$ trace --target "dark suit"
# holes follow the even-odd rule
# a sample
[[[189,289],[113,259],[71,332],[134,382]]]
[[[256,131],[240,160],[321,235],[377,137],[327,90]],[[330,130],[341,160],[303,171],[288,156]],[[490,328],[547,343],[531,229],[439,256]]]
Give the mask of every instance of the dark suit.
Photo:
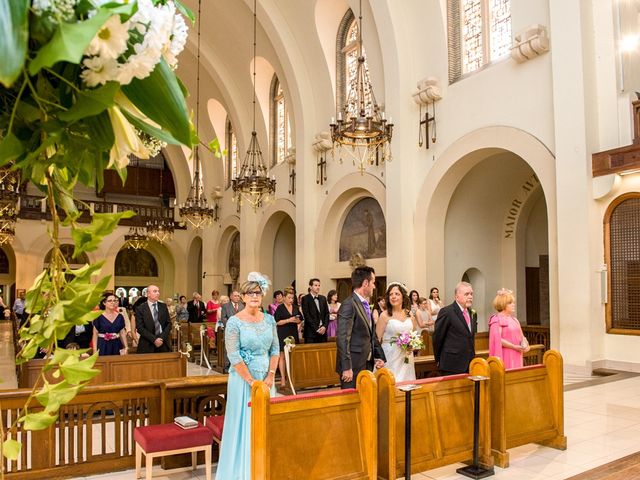
[[[128,309],[130,308],[130,304],[129,299],[125,296],[123,297],[118,297],[118,301],[119,307]]]
[[[189,314],[188,323],[206,322],[206,307],[203,301],[198,302],[192,300],[187,303],[187,309]]]
[[[442,374],[468,373],[470,361],[475,357],[474,338],[477,327],[477,316],[468,309],[471,322],[471,331],[468,327],[460,307],[455,301],[450,305],[445,306],[438,312],[433,337],[433,343],[435,359]]]
[[[316,332],[321,326],[327,327],[329,320],[329,309],[326,297],[318,294],[319,310],[313,297],[310,293],[302,297],[301,307],[304,320],[304,335],[305,343],[321,343],[327,341],[326,329],[323,335]]]
[[[245,306],[243,302],[238,302],[238,306],[237,311],[235,310],[232,302],[224,303],[221,308],[221,318],[222,326],[225,327],[227,322],[230,317],[234,315],[238,312],[244,309]]]
[[[155,325],[149,303],[146,302],[138,306],[135,312],[137,332],[140,336],[137,349],[137,353],[152,353],[169,352],[170,348],[168,342],[171,331],[171,327],[168,309],[165,303],[157,302],[158,308],[158,318],[162,331],[159,336],[155,334]],[[156,347],[154,343],[157,338],[161,338],[164,342],[160,347]]]
[[[336,371],[340,376],[346,370],[352,369],[353,373],[353,378],[351,382],[344,382],[341,378],[341,388],[354,388],[358,373],[363,370],[373,370],[374,360],[378,359],[387,360],[375,333],[375,328],[371,318],[367,318],[362,302],[357,295],[354,293],[342,303],[338,312],[338,321],[336,367]]]

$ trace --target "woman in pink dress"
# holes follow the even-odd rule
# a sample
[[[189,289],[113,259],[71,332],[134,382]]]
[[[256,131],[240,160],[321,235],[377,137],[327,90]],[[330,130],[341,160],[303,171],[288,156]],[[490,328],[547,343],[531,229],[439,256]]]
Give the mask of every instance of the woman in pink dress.
[[[329,310],[329,321],[327,329],[327,337],[331,338],[337,336],[337,323],[338,311],[340,307],[340,303],[338,301],[338,295],[336,290],[332,290],[327,294],[327,298]]]
[[[529,352],[529,345],[523,334],[519,321],[514,317],[515,311],[515,299],[512,291],[505,289],[500,289],[492,304],[498,313],[493,315],[489,319],[489,355],[501,358],[505,369],[519,368],[523,366],[523,353]]]

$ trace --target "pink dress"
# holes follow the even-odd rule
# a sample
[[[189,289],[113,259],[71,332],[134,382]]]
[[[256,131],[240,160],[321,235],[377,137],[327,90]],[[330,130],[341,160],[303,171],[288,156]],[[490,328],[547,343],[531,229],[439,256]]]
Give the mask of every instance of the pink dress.
[[[338,302],[335,307],[329,305],[329,322],[327,328],[327,337],[337,337],[337,316],[340,305]]]
[[[522,330],[519,321],[512,317],[499,314],[494,314],[489,319],[489,355],[501,358],[505,369],[519,368],[523,366],[523,353],[510,348],[503,348],[501,341],[502,338],[516,345],[520,345],[523,338]]]

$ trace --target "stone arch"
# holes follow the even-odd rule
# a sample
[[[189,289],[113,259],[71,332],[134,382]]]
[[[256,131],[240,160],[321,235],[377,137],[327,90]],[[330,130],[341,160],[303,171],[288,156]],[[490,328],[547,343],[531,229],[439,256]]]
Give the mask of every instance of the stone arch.
[[[2,268],[0,271],[0,294],[6,305],[12,305],[16,297],[16,256],[14,251],[12,245],[7,244],[0,246],[0,250],[2,257]]]
[[[266,274],[272,279],[275,289],[281,289],[286,286],[290,285],[295,276],[295,205],[290,200],[278,199],[265,210],[257,230],[256,252],[260,271]],[[277,241],[285,243],[292,249],[289,256],[282,249],[283,245],[278,246]],[[290,237],[293,232],[293,238]],[[281,236],[286,233],[285,237]]]
[[[233,215],[226,218],[222,221],[220,226],[222,231],[219,238],[216,248],[217,255],[214,256],[214,271],[222,276],[222,282],[225,286],[227,290],[231,290],[234,286],[228,266],[228,261],[232,243],[236,235],[240,230],[240,220],[237,215]]]
[[[477,331],[487,331],[488,327],[487,320],[488,316],[491,311],[491,303],[486,303],[487,294],[486,293],[486,283],[484,274],[478,268],[472,267],[468,267],[457,281],[465,281],[469,283],[473,286],[474,294],[474,302],[473,307],[476,311],[478,324]],[[476,301],[480,298],[480,302]]]
[[[191,294],[195,291],[202,293],[202,272],[203,244],[202,236],[196,235],[192,239],[187,252],[187,265],[189,270],[187,280],[187,298],[191,298]]]
[[[324,227],[317,230],[315,239],[316,263],[316,269],[321,279],[342,278],[350,276],[351,268],[348,261],[340,262],[338,256],[340,236],[345,219],[352,207],[359,201],[367,197],[372,197],[378,202],[383,212],[386,212],[386,193],[384,184],[374,175],[367,173],[363,175],[352,173],[339,180],[328,193],[318,216],[318,224]],[[369,259],[366,263],[375,269],[378,276],[386,275],[386,258]]]
[[[464,179],[470,178],[469,173],[489,158],[511,158],[526,166],[523,170],[534,174],[539,183],[546,202],[547,210],[549,270],[549,285],[557,285],[557,271],[555,259],[557,255],[555,243],[556,227],[555,159],[549,150],[536,138],[524,131],[510,127],[499,126],[480,129],[470,133],[452,144],[435,163],[421,187],[417,199],[427,199],[426,204],[416,205],[416,216],[414,237],[417,264],[426,266],[426,278],[415,278],[415,284],[424,291],[429,285],[438,285],[445,293],[447,301],[453,294],[453,286],[459,278],[455,273],[446,274],[446,240],[447,218],[453,197]],[[508,249],[497,235],[495,240],[502,250],[500,257],[502,272],[498,281],[508,282],[510,288],[516,288],[517,276],[512,266],[517,264],[517,245],[513,245]],[[552,318],[558,307],[557,289],[550,288],[550,309]],[[521,209],[516,228],[521,228],[528,214],[526,205]],[[509,194],[515,196],[520,185],[512,187],[506,186],[513,189]],[[498,187],[489,182],[487,189]],[[419,243],[423,238],[429,238],[429,242]],[[504,271],[511,267],[511,275]],[[475,239],[470,235],[469,243]],[[530,197],[525,204],[536,197]]]

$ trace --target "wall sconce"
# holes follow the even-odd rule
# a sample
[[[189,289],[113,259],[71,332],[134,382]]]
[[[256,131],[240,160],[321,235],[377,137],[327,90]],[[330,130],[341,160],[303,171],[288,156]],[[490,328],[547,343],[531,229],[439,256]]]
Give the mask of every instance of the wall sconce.
[[[419,106],[419,133],[418,144],[420,147],[424,144],[426,138],[426,148],[429,149],[431,140],[432,144],[436,142],[437,125],[436,121],[435,102],[442,98],[440,87],[438,85],[438,79],[434,77],[427,77],[417,83],[417,90],[412,95],[413,99]],[[429,105],[432,104],[432,114],[429,113]],[[422,109],[425,105],[425,113],[423,118]],[[431,130],[430,136],[430,125],[432,125]]]
[[[533,24],[520,33],[514,36],[514,40],[511,49],[511,57],[519,63],[524,62],[549,51],[549,41],[546,27],[538,24]]]
[[[220,199],[224,196],[223,195],[221,191],[221,187],[218,186],[217,185],[212,193],[212,197],[214,204],[213,208],[214,212],[213,219],[214,222],[218,222],[219,218],[220,203]]]
[[[296,176],[295,165],[296,163],[295,148],[290,148],[289,153],[285,156],[285,160],[289,167],[289,188],[288,193],[295,196],[296,186]]]
[[[331,138],[331,133],[324,131],[315,135],[313,147],[317,154],[317,160],[316,183],[322,186],[327,180],[327,171],[326,152],[331,149],[332,149],[333,145]]]

